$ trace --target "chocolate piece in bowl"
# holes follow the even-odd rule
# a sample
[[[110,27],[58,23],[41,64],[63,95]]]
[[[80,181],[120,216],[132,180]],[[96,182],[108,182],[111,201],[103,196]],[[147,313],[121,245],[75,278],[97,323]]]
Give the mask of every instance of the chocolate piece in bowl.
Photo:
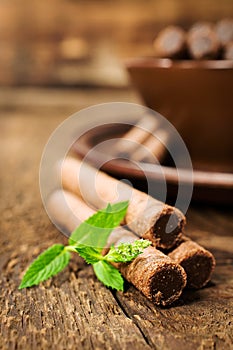
[[[220,51],[220,44],[217,36],[212,25],[209,23],[204,22],[200,22],[195,24],[189,31],[187,37],[188,50],[192,58],[200,60],[201,59],[212,59],[217,58]]]
[[[233,41],[231,42],[229,42],[225,47],[224,55],[224,59],[229,60],[233,60]]]
[[[233,19],[227,18],[229,19],[224,19],[218,22],[216,25],[215,29],[217,37],[219,41],[223,46],[227,44],[232,41],[233,41]]]
[[[181,58],[183,54],[184,55],[186,47],[186,35],[185,31],[181,28],[177,26],[168,26],[160,32],[159,33],[157,37],[155,39],[153,44],[155,56],[157,57],[166,58]]]

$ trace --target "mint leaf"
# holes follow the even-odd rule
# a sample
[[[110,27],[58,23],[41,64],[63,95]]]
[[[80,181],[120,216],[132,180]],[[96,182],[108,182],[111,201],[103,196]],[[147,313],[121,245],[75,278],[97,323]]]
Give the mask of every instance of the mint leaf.
[[[44,281],[51,277],[55,275],[66,267],[69,262],[70,254],[62,244],[56,244],[49,248],[37,257],[29,267],[26,272],[20,284],[19,289],[21,289],[35,285],[37,285],[42,281]]]
[[[69,244],[73,245],[79,243],[98,248],[99,252],[106,245],[107,239],[109,235],[115,227],[119,226],[125,215],[128,207],[128,201],[124,201],[112,205],[110,204],[104,209],[99,211],[93,215],[85,221],[73,231],[69,240]]]
[[[93,264],[103,259],[103,257],[99,252],[99,250],[93,247],[91,247],[81,244],[72,247],[78,252],[81,257],[85,259],[85,261],[89,264]]]
[[[123,278],[118,270],[107,262],[102,260],[92,265],[95,273],[97,277],[105,286],[110,287],[117,290],[123,291],[124,282]]]
[[[147,240],[139,239],[141,240],[136,240],[132,243],[122,243],[117,247],[111,247],[109,253],[104,257],[106,261],[113,262],[129,262],[131,261],[144,251],[144,249],[151,245],[151,242]]]

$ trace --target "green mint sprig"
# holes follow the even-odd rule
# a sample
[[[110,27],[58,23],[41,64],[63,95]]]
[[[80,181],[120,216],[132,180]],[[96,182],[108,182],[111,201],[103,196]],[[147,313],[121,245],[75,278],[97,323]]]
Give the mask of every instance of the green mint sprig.
[[[116,248],[112,246],[109,251],[107,255],[105,256],[108,262],[129,262],[134,259],[140,254],[142,253],[144,249],[151,245],[151,242],[147,240],[139,239],[141,240],[137,240],[132,243],[122,243]]]
[[[104,257],[100,252],[106,244],[108,237],[114,228],[118,226],[122,222],[127,210],[128,202],[121,202],[111,205],[109,204],[106,208],[94,214],[73,231],[69,239],[69,245],[65,246],[61,244],[56,244],[47,249],[34,260],[27,270],[20,284],[19,289],[30,287],[48,279],[61,271],[68,265],[70,258],[70,252],[77,252],[88,264],[92,264],[95,273],[98,279],[105,285],[114,289],[123,291],[124,281],[120,273],[112,264],[120,262],[126,263],[131,261],[136,257],[143,252],[143,250],[152,243],[146,240],[137,240],[131,244],[129,243],[122,243],[116,248],[112,246],[107,254]]]

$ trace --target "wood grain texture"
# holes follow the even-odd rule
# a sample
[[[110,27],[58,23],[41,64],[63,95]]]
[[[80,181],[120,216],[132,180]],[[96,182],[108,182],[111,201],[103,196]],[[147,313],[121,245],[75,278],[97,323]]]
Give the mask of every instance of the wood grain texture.
[[[78,256],[73,257],[71,263],[64,272],[37,287],[20,291],[17,288],[26,266],[42,251],[50,245],[59,242],[66,242],[66,238],[57,231],[49,220],[42,206],[38,183],[38,173],[39,163],[43,148],[50,134],[59,123],[78,108],[90,105],[93,101],[97,102],[127,99],[132,102],[137,102],[136,98],[131,92],[107,91],[93,91],[79,92],[32,90],[0,91],[1,113],[0,123],[1,137],[0,181],[1,189],[0,206],[1,210],[0,261],[1,274],[0,279],[0,349],[166,349],[219,349],[230,350],[233,346],[233,278],[232,211],[226,208],[194,207],[189,209],[186,233],[213,252],[217,260],[217,266],[212,279],[206,288],[198,291],[186,291],[181,298],[173,307],[167,308],[156,307],[132,286],[126,284],[126,292],[112,292],[97,281],[90,266],[86,265]]]

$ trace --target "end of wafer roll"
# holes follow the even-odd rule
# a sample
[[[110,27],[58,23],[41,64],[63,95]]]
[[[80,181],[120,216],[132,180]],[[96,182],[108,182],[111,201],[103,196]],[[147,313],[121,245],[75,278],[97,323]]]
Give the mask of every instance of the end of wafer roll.
[[[155,247],[162,249],[170,249],[179,243],[182,237],[182,234],[186,221],[185,217],[179,209],[165,204],[144,193],[134,189],[128,208],[126,215],[126,222],[129,228],[139,236],[146,239],[150,240]]]
[[[186,284],[186,274],[183,268],[161,252],[152,247],[147,247],[144,252],[136,257],[132,262],[125,264],[119,264],[119,268],[123,276],[145,295],[150,300],[156,304],[166,306],[171,304],[180,297]]]
[[[210,280],[216,264],[213,254],[198,244],[187,237],[183,237],[181,244],[171,252],[168,255],[170,258],[183,267],[187,275],[187,288],[193,288],[198,289],[204,287]]]

